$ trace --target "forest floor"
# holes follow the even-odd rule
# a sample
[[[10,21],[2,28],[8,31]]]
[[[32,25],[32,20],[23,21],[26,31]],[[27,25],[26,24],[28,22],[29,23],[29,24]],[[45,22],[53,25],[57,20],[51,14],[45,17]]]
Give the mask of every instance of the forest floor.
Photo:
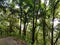
[[[0,38],[0,45],[29,45],[27,43],[19,39],[18,39],[11,37],[8,37],[4,38]]]

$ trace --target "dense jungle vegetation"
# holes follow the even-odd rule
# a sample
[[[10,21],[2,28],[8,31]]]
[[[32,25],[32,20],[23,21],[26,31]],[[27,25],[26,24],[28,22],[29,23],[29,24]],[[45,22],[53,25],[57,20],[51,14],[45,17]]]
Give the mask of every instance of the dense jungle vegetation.
[[[60,38],[60,0],[0,0],[0,37],[14,37],[18,39],[20,39],[28,43],[28,45],[60,45],[60,40],[59,42]]]

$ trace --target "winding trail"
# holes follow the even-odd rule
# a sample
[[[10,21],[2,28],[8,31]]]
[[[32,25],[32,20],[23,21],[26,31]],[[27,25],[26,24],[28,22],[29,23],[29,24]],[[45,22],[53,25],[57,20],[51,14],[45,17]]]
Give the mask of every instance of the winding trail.
[[[27,45],[27,44],[21,41],[17,40],[17,41],[12,38],[1,38],[0,41],[0,45]]]

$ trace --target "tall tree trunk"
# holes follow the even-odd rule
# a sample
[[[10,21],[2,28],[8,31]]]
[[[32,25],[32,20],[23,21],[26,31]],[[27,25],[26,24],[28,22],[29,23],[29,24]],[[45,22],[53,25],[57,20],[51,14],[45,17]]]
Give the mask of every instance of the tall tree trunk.
[[[21,14],[20,15],[20,28],[19,33],[21,37],[21,30],[22,18],[22,7],[20,7]]]
[[[44,2],[44,8],[43,13],[43,17],[42,22],[43,20],[43,41],[44,41],[43,45],[46,45],[46,35],[45,37],[46,33],[46,27],[45,29],[46,25],[46,21],[45,23],[46,15],[46,0]]]
[[[53,28],[54,22],[52,25],[51,37],[51,45],[53,45],[53,34],[54,26]],[[53,23],[54,21],[54,17],[52,21]]]
[[[27,24],[26,26],[27,20],[27,13],[24,12],[25,16],[24,14],[24,25],[23,34],[25,38],[26,36],[26,30]]]
[[[45,19],[43,19],[43,37],[44,45],[46,45],[46,41],[45,38],[46,40],[45,35]]]
[[[9,29],[10,27],[9,31],[10,33],[13,32],[12,26],[12,22],[11,19],[12,15],[10,15],[10,25]]]
[[[55,14],[55,10],[56,6],[54,4],[52,7],[52,14],[53,18],[52,21],[52,25],[51,36],[51,45],[54,45],[53,38],[53,37],[54,25]]]
[[[54,26],[53,28],[54,24],[55,12],[56,7],[59,2],[59,0],[55,3],[55,4],[53,8],[53,18],[52,23],[53,21],[52,26],[52,34],[53,34]],[[51,45],[54,45],[57,43],[59,36],[60,32],[59,31],[58,37],[57,37],[55,42],[54,43],[52,38],[51,42]],[[53,39],[53,35],[52,36]],[[52,43],[53,41],[53,44]]]
[[[39,9],[40,11],[41,4],[41,0],[38,0],[38,6],[39,6],[37,10],[36,19],[36,25],[37,25],[38,13]],[[38,44],[38,35],[39,29],[36,34],[36,45]]]
[[[35,34],[35,29],[34,20],[34,16],[35,12],[34,14],[35,10],[35,0],[32,2],[34,3],[33,14],[33,25],[32,36],[32,45],[34,44],[35,40],[34,36]]]
[[[53,38],[53,37],[54,25],[55,14],[55,10],[57,5],[59,2],[59,0],[57,0],[56,4],[55,1],[55,0],[50,1],[52,0],[49,1],[52,8],[50,9],[52,9],[51,12],[53,17],[52,21],[52,25],[51,36],[51,45],[54,45]]]

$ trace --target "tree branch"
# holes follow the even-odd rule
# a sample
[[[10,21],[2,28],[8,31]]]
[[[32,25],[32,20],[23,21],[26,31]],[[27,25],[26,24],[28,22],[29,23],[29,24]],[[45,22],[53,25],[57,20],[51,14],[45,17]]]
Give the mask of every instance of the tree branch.
[[[59,38],[60,34],[60,31],[58,35],[58,36],[55,41],[54,44],[55,45],[57,42]]]

